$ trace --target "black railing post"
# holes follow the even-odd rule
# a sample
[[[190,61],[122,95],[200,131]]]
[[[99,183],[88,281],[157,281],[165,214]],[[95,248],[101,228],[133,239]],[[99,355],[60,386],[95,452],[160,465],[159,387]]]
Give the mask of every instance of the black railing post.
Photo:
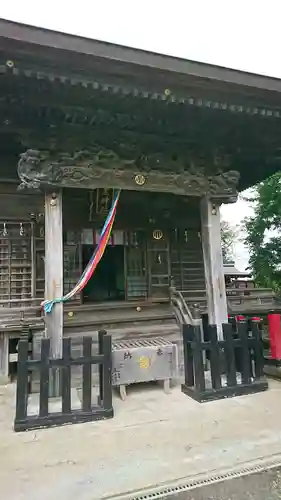
[[[250,384],[251,380],[250,354],[248,342],[248,326],[246,321],[237,321],[237,328],[238,336],[240,341],[241,349],[241,378],[243,384]]]
[[[50,350],[50,338],[42,339],[41,346],[41,356],[39,368],[40,372],[40,385],[39,408],[39,416],[44,418],[48,416],[49,410],[48,404],[49,398],[49,375],[50,369],[49,362],[50,356],[49,358]]]
[[[92,352],[92,337],[83,337],[83,355],[84,361],[82,369],[83,376],[82,393],[82,407],[83,411],[87,412],[91,412],[92,402],[92,397],[91,393],[92,389],[92,366],[91,362]]]
[[[236,317],[234,316],[229,316],[228,319],[228,324],[230,324],[232,328],[232,332],[235,333],[236,331]]]
[[[112,342],[111,335],[107,334],[103,336],[103,355],[104,357],[102,365],[103,371],[102,375],[103,399],[103,406],[104,410],[110,410],[112,407]]]
[[[210,364],[212,384],[212,388],[216,390],[217,389],[221,389],[221,381],[220,358],[220,353],[218,340],[217,333],[217,327],[214,325],[209,325],[208,330],[209,330],[210,346]]]
[[[209,341],[209,333],[208,329],[209,325],[209,318],[208,314],[204,313],[206,314],[202,314],[202,323],[203,335],[204,341]]]
[[[103,399],[103,369],[102,364],[99,364],[99,396],[98,400],[100,405],[102,405]],[[100,330],[98,333],[98,351],[101,356],[103,353],[103,341],[104,337],[107,333],[107,331],[105,330]]]
[[[184,360],[184,364],[185,386],[188,387],[194,387],[194,379],[193,352],[191,343],[193,342],[194,338],[194,328],[192,325],[184,324],[182,326],[183,342]]]
[[[237,382],[236,375],[235,356],[235,352],[233,334],[233,325],[229,323],[222,325],[223,330],[223,334],[225,345],[224,350],[225,354],[226,366],[226,370],[227,386],[236,386]]]
[[[71,338],[63,338],[63,364],[61,376],[62,401],[62,412],[68,414],[66,413],[71,413]]]
[[[263,349],[262,332],[260,326],[260,322],[253,320],[251,322],[251,329],[254,342],[253,348],[254,352],[255,377],[255,378],[259,380],[263,375],[264,362],[263,353]]]
[[[16,403],[15,430],[17,430],[17,423],[25,420],[27,415],[28,389],[28,366],[27,362],[28,358],[28,341],[24,340],[20,340],[18,344],[18,367],[17,380]]]
[[[195,382],[195,386],[197,390],[201,393],[205,391],[205,381],[204,370],[203,355],[202,348],[201,333],[200,326],[194,326],[193,354],[194,358],[194,366]]]
[[[22,326],[21,331],[20,340],[24,340],[28,342],[28,359],[32,360],[33,356],[33,346],[32,341],[33,343],[33,338],[32,332],[30,326],[24,323],[24,317],[23,315],[22,322]],[[30,394],[32,391],[32,372],[30,369],[28,372],[28,393]]]

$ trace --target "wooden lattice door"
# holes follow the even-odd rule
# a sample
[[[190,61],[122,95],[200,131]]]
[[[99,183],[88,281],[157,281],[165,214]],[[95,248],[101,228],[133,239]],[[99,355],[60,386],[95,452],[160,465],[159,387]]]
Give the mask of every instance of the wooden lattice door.
[[[169,284],[170,280],[170,254],[168,233],[165,233],[161,230],[155,230],[148,234],[148,257],[149,279],[149,290],[151,298],[164,298],[168,297]]]
[[[129,232],[126,234],[125,257],[125,270],[126,292],[126,296],[127,300],[131,300],[141,298],[146,298],[148,293],[147,272],[145,244],[144,233],[140,232]]]

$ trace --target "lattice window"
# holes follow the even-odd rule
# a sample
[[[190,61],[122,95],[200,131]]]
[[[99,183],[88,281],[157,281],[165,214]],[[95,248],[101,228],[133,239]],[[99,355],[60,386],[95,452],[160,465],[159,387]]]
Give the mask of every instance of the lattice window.
[[[34,251],[35,261],[34,265],[35,269],[35,293],[36,297],[42,299],[44,298],[45,288],[45,238],[44,223],[39,223],[41,224],[36,223],[34,227],[35,242],[34,245],[35,250]]]
[[[126,273],[126,280],[127,296],[128,300],[147,297],[148,291],[148,287],[146,269],[145,244],[144,235],[139,232],[128,232],[126,235],[126,266],[127,264]]]
[[[64,294],[70,292],[74,287],[78,281],[81,276],[82,270],[81,245],[81,231],[67,231],[64,235]],[[73,299],[80,300],[80,294],[77,294]]]
[[[0,222],[0,300],[11,301],[32,298],[32,223],[10,222]]]
[[[82,270],[81,247],[81,231],[64,231],[63,254],[64,261],[63,264],[64,294],[65,294],[72,290],[81,276]],[[35,240],[36,274],[36,297],[44,298],[45,278],[45,244],[44,225],[36,225],[35,232],[36,237]],[[80,296],[78,293],[73,299],[80,300]]]

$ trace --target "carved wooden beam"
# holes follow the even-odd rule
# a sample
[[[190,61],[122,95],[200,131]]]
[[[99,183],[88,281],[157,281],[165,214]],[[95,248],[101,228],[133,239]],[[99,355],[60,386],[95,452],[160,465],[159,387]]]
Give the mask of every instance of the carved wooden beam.
[[[22,154],[18,166],[18,174],[21,181],[19,188],[45,189],[59,187],[92,189],[99,188],[116,188],[139,191],[159,192],[201,197],[207,195],[212,198],[217,198],[221,200],[232,200],[237,197],[237,189],[239,178],[239,173],[232,170],[216,173],[210,176],[202,169],[191,168],[187,169],[180,159],[174,163],[174,171],[167,168],[167,159],[160,154],[140,159],[127,159],[121,158],[113,151],[95,146],[92,151],[80,151],[72,156],[68,154],[53,156],[48,152],[43,152],[36,150],[28,150]]]

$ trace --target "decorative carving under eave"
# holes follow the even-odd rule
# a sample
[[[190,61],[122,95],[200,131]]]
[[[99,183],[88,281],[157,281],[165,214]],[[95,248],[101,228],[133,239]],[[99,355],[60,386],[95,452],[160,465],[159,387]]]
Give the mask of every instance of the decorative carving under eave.
[[[28,149],[26,152],[21,154],[17,170],[21,183],[18,188],[19,190],[28,188],[37,190],[41,188],[41,186],[48,185],[59,185],[62,181],[63,173],[57,162],[53,163],[49,157],[48,153],[46,153],[36,150]]]
[[[145,158],[145,161],[138,159],[129,160],[120,158],[115,152],[96,147],[93,151],[80,151],[72,156],[68,154],[62,154],[52,157],[49,153],[30,149],[21,155],[18,165],[18,174],[21,181],[20,188],[44,189],[58,187],[83,188],[87,189],[104,188],[118,188],[132,190],[142,190],[158,192],[167,192],[181,195],[198,196],[207,195],[214,198],[228,199],[236,196],[239,177],[239,173],[232,170],[215,174],[209,177],[202,167],[197,169],[193,166],[187,170],[179,159],[176,164],[172,164],[174,171],[167,171],[167,158],[161,155],[154,155]]]

